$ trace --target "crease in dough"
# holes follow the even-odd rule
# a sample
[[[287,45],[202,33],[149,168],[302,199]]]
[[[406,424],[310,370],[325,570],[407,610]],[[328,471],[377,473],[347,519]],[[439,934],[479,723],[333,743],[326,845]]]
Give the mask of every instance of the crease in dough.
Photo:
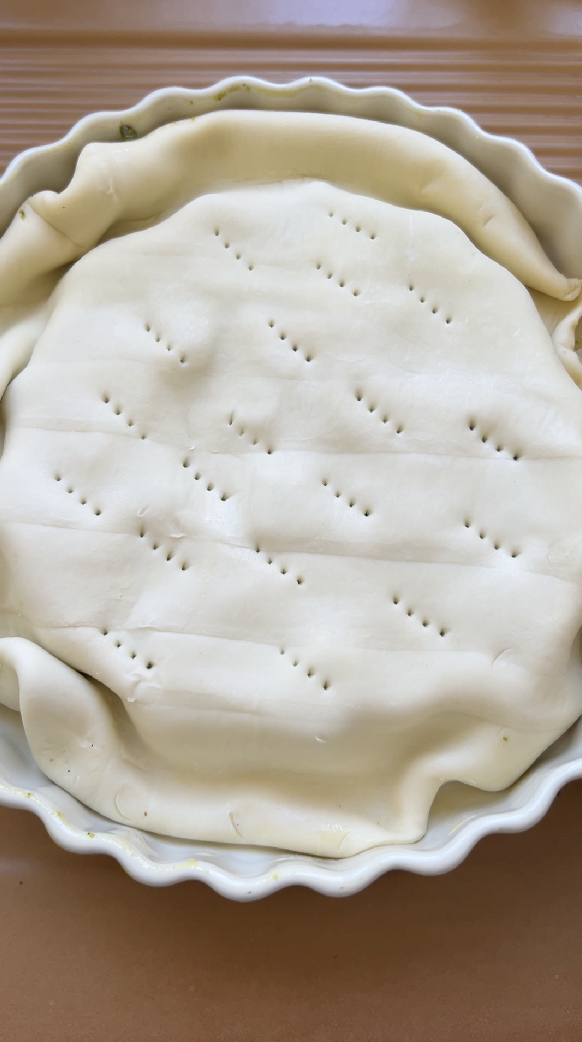
[[[567,371],[578,387],[582,388],[582,363],[577,352],[582,348],[582,291],[572,301],[560,301],[538,292],[531,291],[532,298],[540,316],[550,335],[557,355]]]

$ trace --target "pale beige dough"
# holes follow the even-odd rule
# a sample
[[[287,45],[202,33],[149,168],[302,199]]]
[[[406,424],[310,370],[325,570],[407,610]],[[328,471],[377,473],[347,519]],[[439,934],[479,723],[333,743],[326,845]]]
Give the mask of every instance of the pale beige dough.
[[[382,842],[413,841],[422,836],[435,792],[449,778],[495,790],[511,783],[582,711],[578,634],[582,615],[582,417],[580,392],[561,364],[527,290],[509,270],[483,254],[451,220],[306,178],[204,194],[154,225],[95,246],[65,274],[47,305],[9,313],[5,373],[19,371],[4,394],[5,445],[0,465],[0,542],[2,617],[0,700],[20,711],[35,760],[49,777],[109,818],[170,835],[346,856]],[[546,295],[562,277],[540,262]],[[527,235],[515,265],[529,264]]]
[[[19,211],[0,244],[0,307],[15,303],[40,275],[74,260],[106,237],[154,224],[199,194],[245,183],[272,183],[299,177],[323,180],[399,205],[431,211],[454,220],[480,249],[502,263],[530,288],[564,301],[574,299],[582,286],[579,278],[565,278],[550,263],[529,225],[511,201],[466,159],[432,138],[409,128],[345,116],[297,112],[223,111],[163,126],[139,141],[89,144],[82,150],[72,182],[63,192],[43,191],[32,197]]]

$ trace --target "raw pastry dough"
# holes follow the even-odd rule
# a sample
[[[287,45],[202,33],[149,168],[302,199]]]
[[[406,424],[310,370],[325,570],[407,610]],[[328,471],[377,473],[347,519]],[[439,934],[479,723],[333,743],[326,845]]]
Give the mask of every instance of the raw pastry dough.
[[[236,112],[169,127],[131,144],[89,146],[66,192],[33,197],[0,244],[5,335],[0,343],[5,441],[0,467],[1,700],[20,711],[35,760],[49,777],[109,818],[174,836],[293,849],[343,857],[382,842],[413,841],[422,836],[435,792],[449,778],[494,790],[510,784],[582,711],[578,633],[582,617],[582,419],[580,392],[563,367],[523,281],[544,295],[573,300],[581,286],[556,273],[514,207],[461,157],[414,132],[340,117]],[[56,269],[81,256],[66,275]]]

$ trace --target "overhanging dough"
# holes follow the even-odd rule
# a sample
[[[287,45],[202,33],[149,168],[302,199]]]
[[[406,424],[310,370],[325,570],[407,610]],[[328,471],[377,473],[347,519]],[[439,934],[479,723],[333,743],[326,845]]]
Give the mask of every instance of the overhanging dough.
[[[198,195],[246,183],[273,183],[292,178],[317,179],[403,206],[431,211],[455,221],[481,250],[501,263],[528,287],[561,300],[574,300],[581,287],[580,279],[564,278],[548,260],[530,226],[510,200],[466,159],[431,137],[405,127],[344,116],[299,112],[223,111],[164,126],[138,141],[88,144],[82,151],[71,184],[61,193],[47,191],[36,194],[21,208],[0,244],[0,307],[20,301],[40,276],[76,259],[103,239],[158,222]]]

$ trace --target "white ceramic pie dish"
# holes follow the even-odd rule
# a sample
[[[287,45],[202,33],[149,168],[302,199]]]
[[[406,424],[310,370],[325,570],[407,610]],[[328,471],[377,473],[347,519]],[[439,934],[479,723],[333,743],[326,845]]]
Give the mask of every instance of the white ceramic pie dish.
[[[187,878],[201,878],[227,896],[244,899],[261,896],[285,885],[301,883],[330,894],[354,892],[388,869],[398,867],[428,874],[444,872],[458,863],[481,836],[489,832],[521,830],[541,818],[559,787],[573,777],[582,776],[582,725],[581,721],[547,751],[515,785],[501,793],[486,793],[454,783],[443,788],[432,810],[427,835],[417,844],[382,846],[342,860],[329,860],[279,851],[170,840],[105,820],[49,781],[33,763],[18,715],[4,708],[0,712],[0,801],[36,811],[57,843],[79,852],[95,851],[113,854],[130,874],[146,883],[165,884]],[[582,272],[582,190],[574,184],[545,172],[526,148],[516,142],[486,135],[463,113],[449,109],[429,109],[415,103],[400,92],[386,88],[351,90],[324,79],[310,79],[279,87],[252,78],[234,78],[198,92],[174,88],[155,92],[133,109],[122,113],[98,113],[80,121],[60,143],[28,151],[15,159],[0,182],[0,230],[7,224],[26,197],[46,187],[60,191],[70,179],[79,150],[89,141],[119,140],[121,125],[129,125],[140,136],[163,123],[225,107],[267,108],[335,112],[401,124],[433,135],[468,158],[511,197],[534,228],[551,259],[564,274],[574,276]]]

